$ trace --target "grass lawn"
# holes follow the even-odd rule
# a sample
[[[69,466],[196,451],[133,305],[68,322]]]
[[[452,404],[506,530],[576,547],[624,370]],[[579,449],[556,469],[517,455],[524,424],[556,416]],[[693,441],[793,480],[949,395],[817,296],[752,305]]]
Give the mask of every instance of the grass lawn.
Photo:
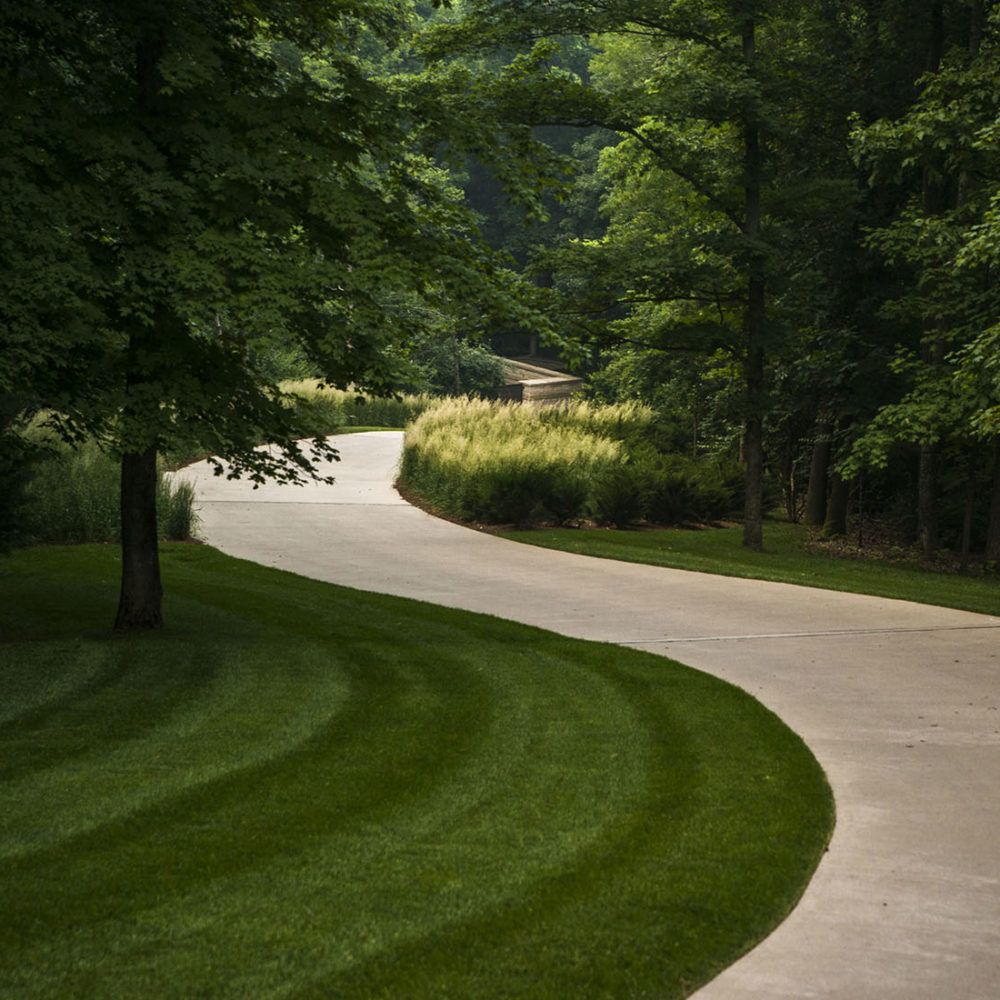
[[[901,599],[1000,616],[1000,580],[973,578],[889,564],[885,562],[839,557],[805,549],[807,530],[803,526],[780,522],[767,522],[764,529],[765,552],[755,552],[742,548],[742,528],[668,529],[650,531],[554,529],[502,532],[504,538],[586,555],[731,576],[768,580]]]
[[[793,906],[825,847],[834,813],[822,770],[801,741],[771,713],[738,689],[658,656],[563,637],[500,620],[331,586],[225,557],[208,547],[175,544],[164,548],[167,630],[124,638],[108,633],[116,596],[117,551],[103,546],[23,550],[0,560],[0,993],[17,998],[283,997],[350,998],[609,998],[684,996],[766,934]]]

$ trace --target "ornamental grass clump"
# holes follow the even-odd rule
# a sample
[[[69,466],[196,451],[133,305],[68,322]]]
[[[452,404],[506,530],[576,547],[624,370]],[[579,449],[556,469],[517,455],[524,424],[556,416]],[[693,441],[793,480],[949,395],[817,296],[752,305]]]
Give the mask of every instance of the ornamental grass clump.
[[[41,544],[115,542],[120,539],[120,465],[117,459],[100,450],[94,442],[88,442],[73,450],[64,447],[32,464],[20,507],[14,514],[19,542]],[[172,483],[170,475],[158,475],[156,499],[158,532],[162,539],[183,541],[193,537],[197,517],[194,511],[194,492],[189,483]]]
[[[442,513],[460,520],[529,526],[547,522],[561,524],[588,519],[623,529],[641,522],[660,524],[707,523],[729,515],[738,505],[739,470],[730,470],[711,460],[664,453],[657,448],[655,414],[648,407],[634,403],[599,406],[584,402],[538,409],[526,405],[455,398],[429,407],[407,431],[400,480],[403,485]]]
[[[540,419],[550,425],[570,428],[589,434],[625,442],[631,446],[648,439],[655,427],[656,415],[651,408],[640,403],[632,401],[608,405],[597,405],[587,401],[578,401],[566,406],[552,406],[539,411]]]
[[[400,478],[404,484],[442,512],[459,519],[528,525],[547,520],[565,523],[584,515],[592,481],[602,470],[623,462],[622,444],[590,432],[554,411],[480,400],[453,399],[431,407],[408,429]]]

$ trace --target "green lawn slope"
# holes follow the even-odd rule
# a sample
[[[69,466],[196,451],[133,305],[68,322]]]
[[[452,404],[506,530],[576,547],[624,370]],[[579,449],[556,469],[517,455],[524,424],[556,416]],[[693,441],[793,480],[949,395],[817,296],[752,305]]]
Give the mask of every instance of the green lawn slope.
[[[737,688],[659,657],[561,637],[504,621],[326,585],[228,558],[204,546],[166,546],[167,630],[123,637],[108,633],[116,596],[116,549],[99,546],[26,550],[0,559],[0,993],[17,998],[85,997],[573,998],[686,995],[763,936],[793,907],[824,849],[832,826],[832,799],[820,768],[802,742],[770,712]]]
[[[806,547],[809,531],[802,526],[779,522],[767,522],[764,530],[765,550],[759,553],[742,547],[742,527],[731,527],[698,529],[620,530],[558,528],[501,532],[503,537],[544,547],[586,555],[745,578],[758,579],[907,600],[1000,616],[1000,581],[996,578],[974,578],[871,559],[847,558]]]

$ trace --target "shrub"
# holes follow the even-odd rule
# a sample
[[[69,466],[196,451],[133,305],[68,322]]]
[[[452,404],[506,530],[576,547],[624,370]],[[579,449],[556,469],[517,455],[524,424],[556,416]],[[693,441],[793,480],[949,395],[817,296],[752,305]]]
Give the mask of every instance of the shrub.
[[[20,433],[21,427],[15,428],[13,418],[5,419],[6,415],[0,410],[0,552],[6,551],[18,542],[23,531],[19,521],[19,512],[23,505],[26,489],[30,480],[32,463],[38,459],[31,443]]]
[[[184,541],[193,538],[197,520],[197,516],[194,511],[194,502],[195,496],[193,486],[187,482],[173,482],[169,477],[161,475],[158,485],[157,498],[158,529],[161,537],[167,540]]]
[[[277,381],[292,379],[306,379],[316,375],[316,366],[309,361],[299,345],[292,343],[271,343],[257,344],[254,353],[254,360],[258,369],[268,378]]]
[[[543,490],[543,509],[555,523],[563,525],[578,519],[585,513],[587,503],[592,487],[592,478],[595,470],[606,466],[614,467],[615,461],[607,462],[593,461],[588,465],[559,467],[547,475]]]
[[[678,456],[666,456],[661,458],[651,473],[648,496],[648,518],[655,523],[674,525],[698,519],[696,512],[698,487],[691,460]]]
[[[495,394],[505,383],[503,360],[486,346],[461,340],[440,340],[419,351],[415,359],[423,379],[423,387],[427,393],[437,396],[450,396],[467,395],[487,398]]]
[[[699,460],[697,464],[696,478],[698,486],[698,520],[703,521],[712,521],[736,515],[741,513],[745,496],[745,470],[736,462],[720,463],[708,460]]]
[[[294,405],[298,430],[302,437],[325,437],[336,433],[348,423],[344,409],[343,401],[330,391],[315,391],[308,394],[297,394]]]
[[[548,407],[537,412],[541,421],[549,425],[564,427],[595,436],[608,438],[628,444],[631,448],[647,440],[655,426],[655,415],[652,410],[640,403],[630,402],[601,406],[585,401],[578,401],[569,405]]]
[[[660,457],[650,478],[648,516],[651,521],[662,524],[673,524],[714,521],[734,513],[739,506],[743,487],[743,474],[738,465],[723,466],[709,460],[695,460],[683,456],[672,455]]]
[[[590,497],[590,509],[597,522],[623,528],[629,527],[646,516],[652,477],[652,471],[647,463],[639,461],[629,461],[620,464],[610,465],[593,478]]]

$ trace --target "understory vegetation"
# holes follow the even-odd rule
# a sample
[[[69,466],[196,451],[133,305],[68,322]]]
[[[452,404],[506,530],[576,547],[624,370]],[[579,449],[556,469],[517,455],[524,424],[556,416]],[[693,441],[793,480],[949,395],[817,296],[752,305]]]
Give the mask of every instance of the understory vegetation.
[[[429,394],[408,394],[380,397],[323,386],[315,378],[284,382],[281,388],[294,397],[294,409],[301,436],[320,437],[330,435],[354,426],[401,428],[412,422],[435,401]]]
[[[400,479],[401,485],[444,514],[462,520],[526,526],[546,522],[563,524],[590,517],[602,524],[625,526],[644,520],[665,524],[711,521],[726,516],[739,506],[741,476],[737,467],[710,460],[696,460],[664,451],[663,431],[650,408],[633,402],[601,407],[585,402],[542,408],[480,400],[455,400],[434,404],[407,429]]]
[[[120,538],[120,462],[88,441],[74,449],[52,446],[35,454],[25,466],[15,500],[3,513],[5,521],[1,537],[6,543],[20,545],[101,542],[117,542]],[[197,518],[193,508],[194,494],[190,483],[174,482],[161,469],[157,474],[156,497],[158,533],[162,539],[184,541],[193,536]]]
[[[0,448],[0,465],[5,489],[0,500],[0,548],[38,544],[116,542],[120,540],[120,461],[89,440],[70,446],[56,441],[48,431],[46,417],[39,415],[17,436],[10,435],[4,442],[8,450],[12,444],[20,444],[22,449],[5,463],[5,451]],[[284,382],[281,388],[295,397],[292,406],[297,433],[302,437],[322,437],[363,427],[402,428],[435,401],[432,396],[411,394],[379,397],[320,386],[315,378]],[[194,492],[188,483],[171,481],[168,471],[207,457],[205,449],[178,441],[162,458],[157,476],[156,501],[159,536],[165,540],[184,541],[193,537],[197,518],[193,509]]]
[[[489,617],[329,585],[228,558],[205,546],[166,545],[162,551],[170,630],[113,636],[94,628],[115,613],[118,553],[108,545],[22,550],[0,560],[0,720],[0,994],[25,1000],[57,997],[318,997],[357,998],[685,996],[765,936],[793,907],[827,844],[833,817],[830,790],[812,753],[777,717],[740,689],[656,655],[569,638]]]

